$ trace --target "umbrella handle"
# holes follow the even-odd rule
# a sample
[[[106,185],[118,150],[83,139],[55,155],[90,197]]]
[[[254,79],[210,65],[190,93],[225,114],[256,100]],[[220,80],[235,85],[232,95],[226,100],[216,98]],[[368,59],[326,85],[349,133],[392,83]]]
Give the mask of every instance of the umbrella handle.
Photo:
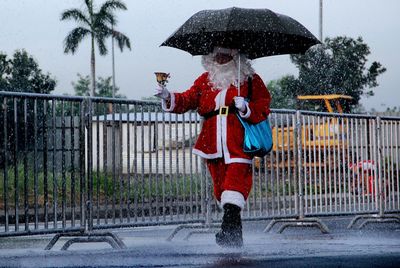
[[[238,54],[238,96],[240,96],[240,67],[241,69],[240,62],[241,64],[240,55],[240,51]]]

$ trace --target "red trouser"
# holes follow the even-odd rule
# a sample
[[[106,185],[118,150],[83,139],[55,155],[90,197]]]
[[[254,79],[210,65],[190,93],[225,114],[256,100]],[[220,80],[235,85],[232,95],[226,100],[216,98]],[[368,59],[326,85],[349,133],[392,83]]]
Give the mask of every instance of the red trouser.
[[[222,158],[218,158],[216,159],[207,159],[207,166],[210,172],[211,176],[213,180],[214,188],[214,193],[217,200],[221,202],[221,195],[223,191],[227,190],[240,192],[246,201],[252,186],[252,169],[250,164],[242,163],[237,163],[225,164],[224,159]]]

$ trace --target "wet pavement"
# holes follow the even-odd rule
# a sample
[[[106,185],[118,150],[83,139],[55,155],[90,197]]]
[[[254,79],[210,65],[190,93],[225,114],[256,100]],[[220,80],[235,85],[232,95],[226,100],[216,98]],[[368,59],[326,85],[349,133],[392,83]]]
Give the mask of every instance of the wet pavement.
[[[321,218],[330,230],[330,234],[322,234],[317,228],[287,228],[283,234],[277,234],[278,225],[269,233],[262,232],[269,221],[244,222],[244,247],[240,249],[224,249],[216,245],[214,241],[214,234],[210,233],[203,234],[199,233],[193,234],[188,240],[184,239],[191,230],[185,229],[179,232],[171,242],[165,240],[177,226],[160,226],[110,230],[121,238],[126,245],[127,249],[112,249],[107,243],[94,243],[74,244],[66,251],[59,250],[67,240],[63,237],[50,252],[43,249],[54,235],[6,238],[0,238],[0,267],[152,267],[400,267],[400,224],[386,223],[367,225],[363,230],[353,229],[349,231],[346,227],[352,217],[342,217],[338,218]]]

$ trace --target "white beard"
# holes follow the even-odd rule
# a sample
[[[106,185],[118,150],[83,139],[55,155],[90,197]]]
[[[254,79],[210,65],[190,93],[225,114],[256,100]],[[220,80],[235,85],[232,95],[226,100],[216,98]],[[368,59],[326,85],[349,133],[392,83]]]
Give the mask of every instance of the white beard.
[[[238,77],[238,55],[234,56],[233,60],[225,64],[219,64],[214,61],[214,53],[202,56],[202,64],[205,69],[208,73],[208,78],[212,85],[214,89],[218,89],[223,90],[229,88],[230,85],[237,85]],[[253,77],[254,71],[249,60],[242,54],[240,57],[240,84],[243,84],[244,81],[247,81],[248,77]]]

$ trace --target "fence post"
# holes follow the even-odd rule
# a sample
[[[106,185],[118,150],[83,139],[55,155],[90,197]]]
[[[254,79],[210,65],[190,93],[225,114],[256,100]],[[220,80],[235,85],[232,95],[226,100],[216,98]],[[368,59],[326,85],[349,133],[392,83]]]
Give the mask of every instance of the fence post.
[[[85,123],[87,131],[87,146],[86,150],[87,156],[87,198],[86,203],[87,215],[86,219],[87,223],[87,230],[89,233],[93,231],[93,208],[92,204],[93,190],[93,182],[92,169],[93,165],[92,160],[93,156],[92,129],[92,106],[93,106],[91,98],[87,98],[85,102],[86,107],[85,108]]]
[[[304,204],[303,183],[304,175],[303,177],[302,149],[302,136],[301,115],[300,111],[296,111],[296,127],[294,131],[294,136],[296,141],[296,145],[295,149],[297,153],[297,161],[298,173],[297,177],[298,181],[298,192],[297,196],[298,200],[297,204],[298,208],[298,218],[302,220],[304,219]]]

